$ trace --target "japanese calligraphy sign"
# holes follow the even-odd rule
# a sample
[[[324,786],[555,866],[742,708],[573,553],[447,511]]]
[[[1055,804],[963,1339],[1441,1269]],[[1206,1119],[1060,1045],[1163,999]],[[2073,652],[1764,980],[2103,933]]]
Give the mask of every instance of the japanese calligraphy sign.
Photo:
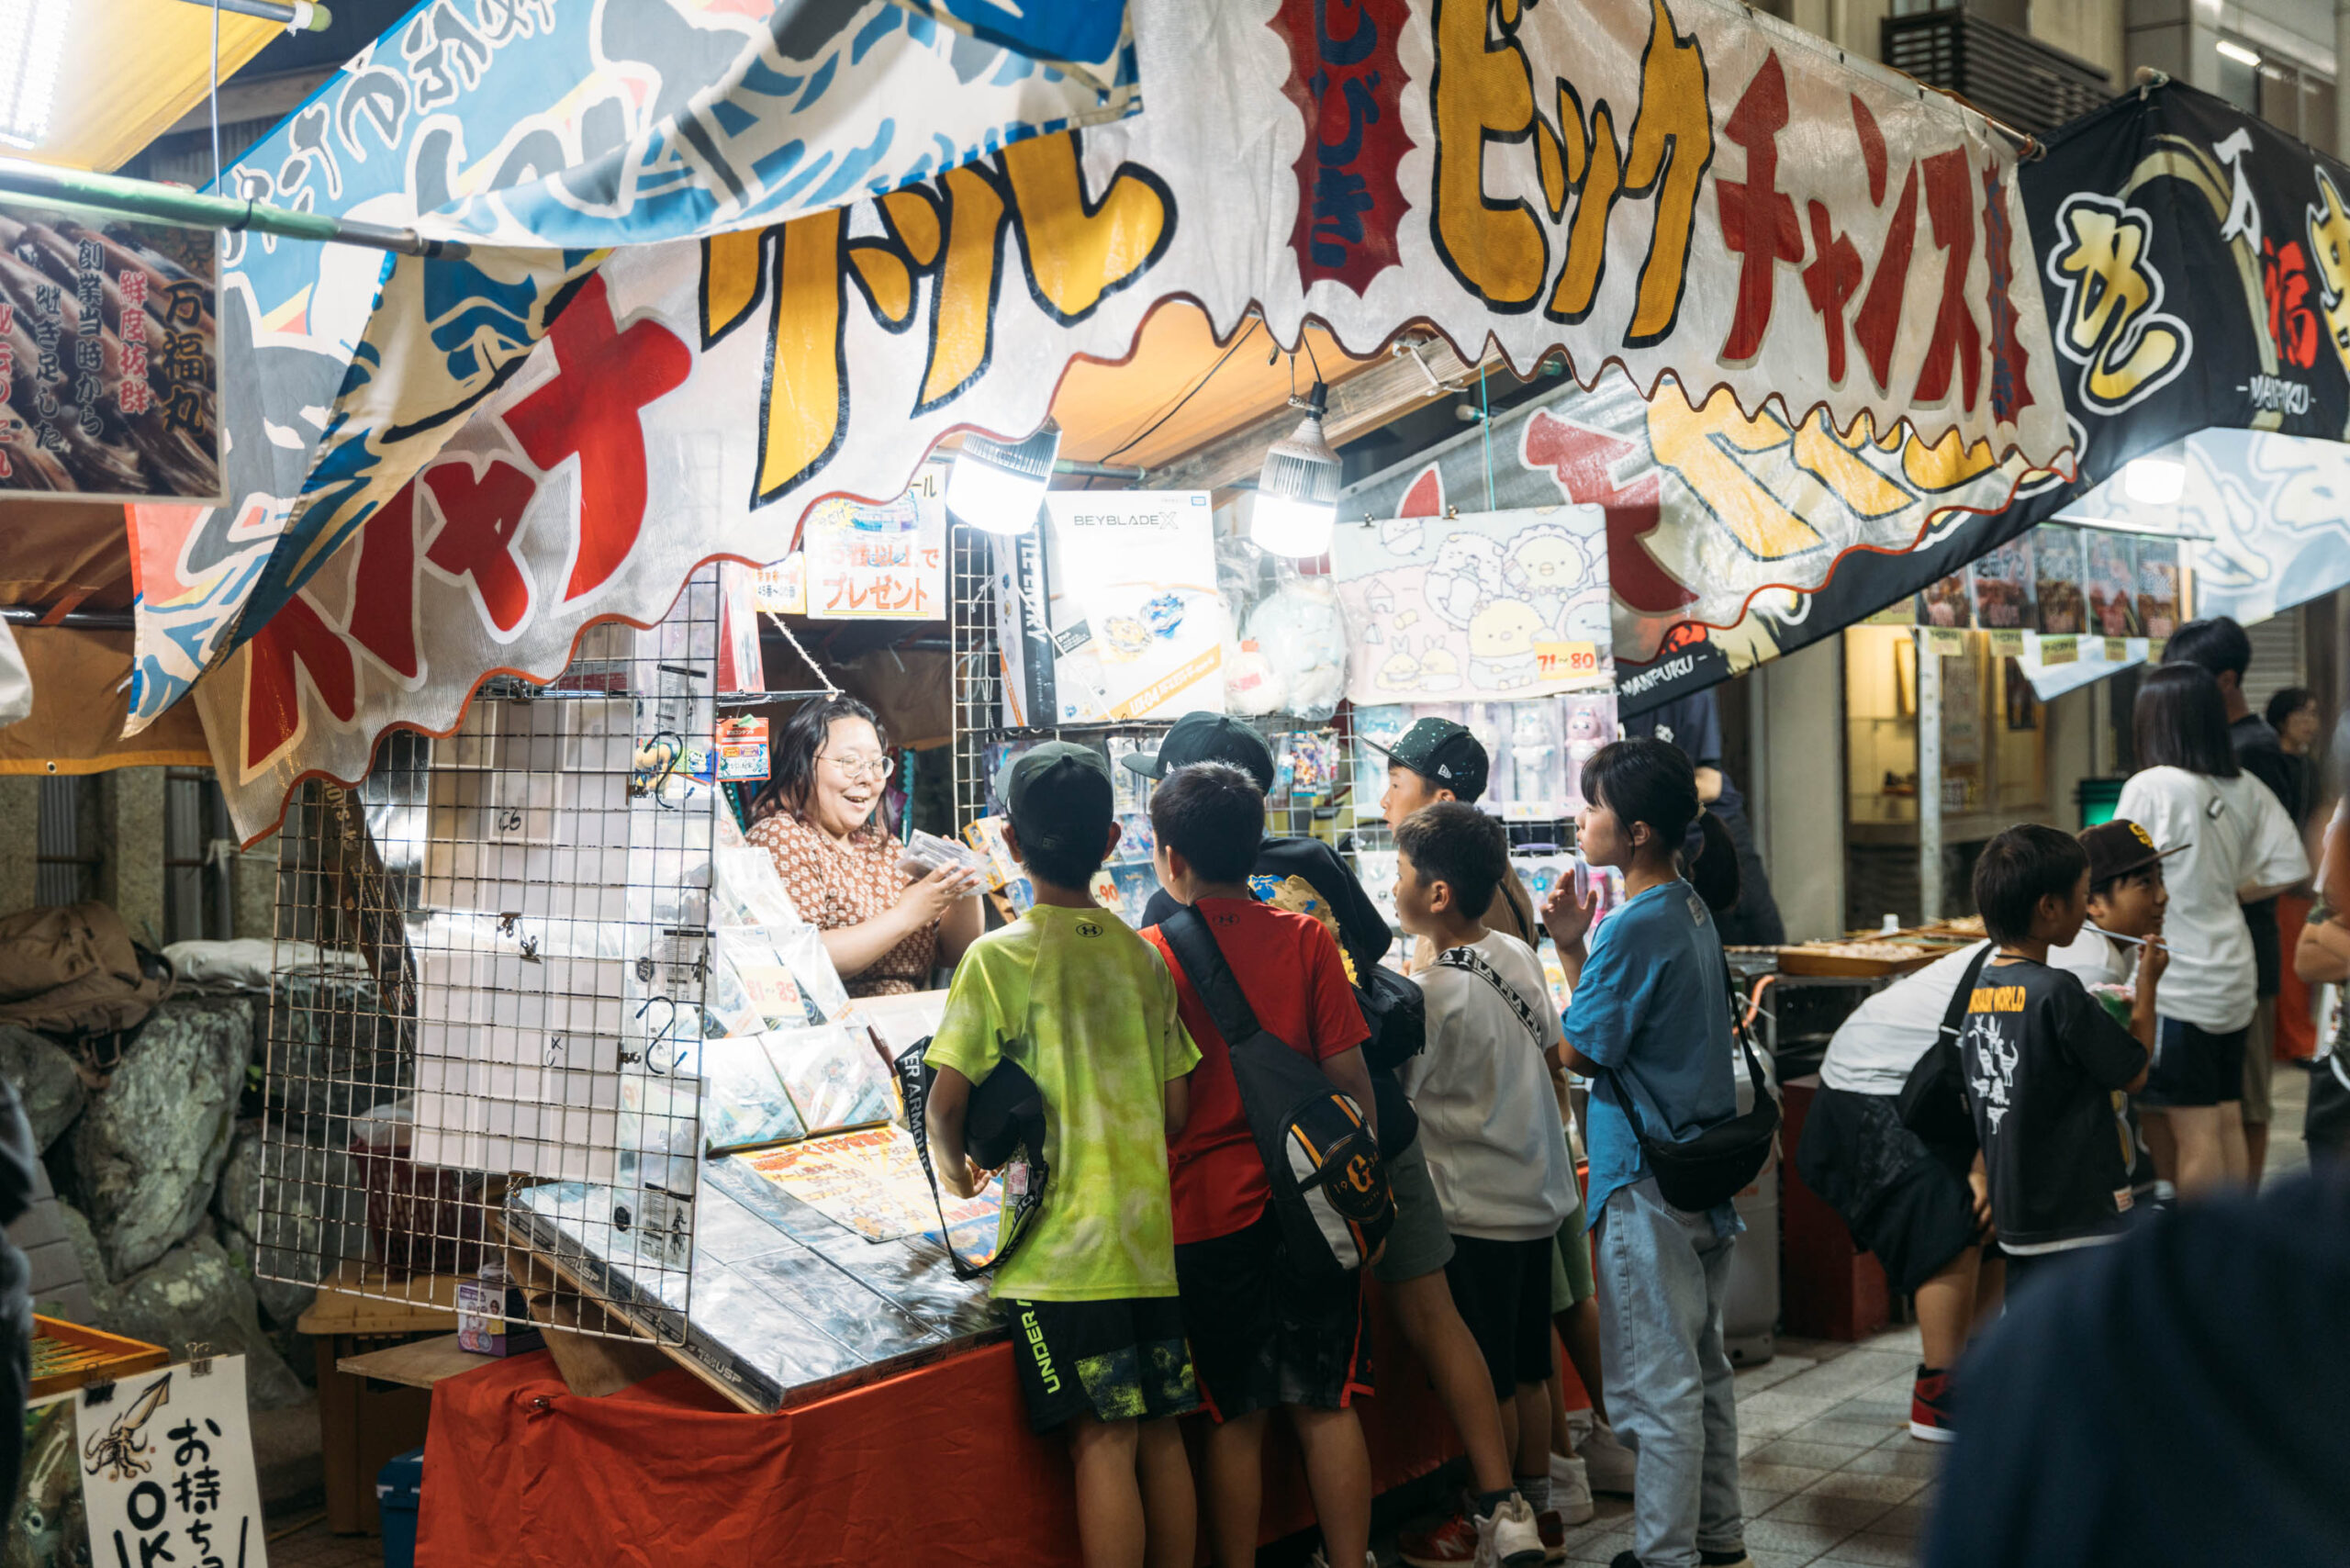
[[[75,1436],[93,1563],[107,1568],[150,1568],[163,1562],[181,1568],[265,1568],[267,1559],[263,1522],[249,1428],[243,1357],[231,1356],[172,1367],[84,1391],[76,1399]]]
[[[216,239],[210,230],[123,220],[81,209],[31,206],[0,201],[0,494],[43,493],[100,499],[215,498],[221,491]]]
[[[1807,603],[1758,601],[1731,627],[1709,615],[1673,633],[1685,644],[1675,656],[1703,683],[1834,631],[1927,586],[2080,499],[2134,459],[2209,428],[2340,442],[2350,438],[2350,170],[2221,100],[2176,84],[2125,95],[2050,137],[2048,153],[2020,176],[2067,416],[2080,447],[2077,481],[2036,475],[2013,506],[1993,517],[1948,511],[1908,554],[1854,554]],[[2210,482],[2210,528],[2227,544],[2207,557],[2240,608],[2291,603],[2336,582],[2331,549],[2307,520],[2342,515],[2327,464],[2278,444],[2199,447],[2190,440],[2189,473]],[[2281,499],[2293,523],[2272,530],[2266,508]],[[2237,479],[2234,454],[2266,453]]]
[[[806,613],[812,619],[940,620],[946,615],[946,518],[942,496],[945,465],[928,465],[906,495],[883,507],[837,499],[818,503],[803,524],[802,549],[806,577]]]
[[[464,260],[423,259],[260,235],[228,237],[221,305],[229,503],[213,510],[141,511],[132,517],[141,586],[129,728],[134,733],[188,690],[196,678],[280,608],[368,518],[393,505],[470,413],[510,376],[609,246],[677,240],[765,224],[897,188],[1023,139],[1130,113],[1137,103],[1121,5],[1091,6],[1086,38],[1065,40],[1084,59],[1106,19],[1111,39],[1106,84],[1080,80],[889,0],[850,0],[820,7],[748,0],[425,0],[333,77],[224,175],[226,194],[423,230],[475,247]],[[1031,35],[1057,36],[1053,18],[1031,16]]]
[[[2069,439],[2009,152],[1979,118],[1945,100],[1841,64],[1818,42],[1715,0],[1616,0],[1525,7],[1492,0],[1357,0],[1214,6],[1139,0],[1131,7],[1142,72],[1159,60],[1196,91],[1162,95],[1146,115],[1010,145],[855,205],[685,245],[624,246],[575,293],[555,331],[397,487],[386,467],[339,494],[374,496],[364,526],[311,537],[252,652],[207,682],[207,718],[246,831],[265,827],[289,781],[308,767],[355,778],[386,722],[444,732],[488,669],[554,670],[590,619],[654,620],[698,560],[780,560],[818,502],[896,498],[932,443],[957,429],[1018,436],[1037,427],[1071,358],[1122,359],[1156,303],[1188,297],[1227,335],[1259,309],[1277,341],[1293,343],[1310,314],[1358,356],[1423,323],[1472,350],[1490,337],[1526,369],[1562,349],[1582,381],[1620,364],[1639,393],[1673,375],[1696,400],[1669,432],[1693,466],[1711,461],[1717,421],[1781,401],[1807,458],[1844,466],[1833,454],[1913,418],[1947,469],[1992,464],[2015,447],[2054,457]],[[1800,521],[1758,507],[1741,542],[1785,556],[1804,543]],[[409,593],[352,592],[364,556],[413,585]],[[176,647],[159,617],[141,655]],[[645,526],[646,497],[664,497],[662,526]]]

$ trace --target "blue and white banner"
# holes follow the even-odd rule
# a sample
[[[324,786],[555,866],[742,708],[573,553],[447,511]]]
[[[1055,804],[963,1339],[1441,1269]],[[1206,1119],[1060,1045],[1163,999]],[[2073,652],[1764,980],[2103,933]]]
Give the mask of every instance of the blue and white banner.
[[[249,234],[229,236],[220,298],[226,507],[134,507],[130,520],[140,592],[129,728],[135,734],[287,600],[372,514],[397,495],[522,361],[610,246],[685,240],[772,224],[915,185],[1026,139],[1125,116],[1137,106],[1131,47],[1113,47],[1108,84],[1098,86],[892,0],[428,0],[349,64],[223,176],[233,195],[466,241],[467,259],[432,261]],[[1124,5],[1080,6],[1091,20],[1062,51],[1085,56],[1111,18],[1125,38]]]

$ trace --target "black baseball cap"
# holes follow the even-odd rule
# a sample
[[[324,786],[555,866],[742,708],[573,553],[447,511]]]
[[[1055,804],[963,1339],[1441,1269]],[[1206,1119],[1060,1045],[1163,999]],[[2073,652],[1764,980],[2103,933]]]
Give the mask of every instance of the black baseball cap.
[[[2185,843],[2166,851],[2158,849],[2148,832],[2133,821],[2118,818],[2083,831],[2076,836],[2088,855],[2092,888],[2100,886],[2110,880],[2137,872],[2187,848]]]
[[[997,789],[1022,844],[1099,852],[1113,817],[1113,788],[1103,754],[1091,746],[1055,740],[1039,745],[1016,757],[1005,770]]]
[[[1157,753],[1128,753],[1120,759],[1125,767],[1144,777],[1158,780],[1175,768],[1203,762],[1221,762],[1236,767],[1250,776],[1261,791],[1270,792],[1276,777],[1272,753],[1264,737],[1239,719],[1202,710],[1182,716],[1169,730]]]
[[[1481,798],[1488,783],[1488,756],[1483,747],[1465,726],[1450,721],[1431,717],[1419,719],[1390,746],[1363,736],[1357,737],[1393,762],[1422,776],[1437,788],[1449,789],[1460,801],[1473,802]]]

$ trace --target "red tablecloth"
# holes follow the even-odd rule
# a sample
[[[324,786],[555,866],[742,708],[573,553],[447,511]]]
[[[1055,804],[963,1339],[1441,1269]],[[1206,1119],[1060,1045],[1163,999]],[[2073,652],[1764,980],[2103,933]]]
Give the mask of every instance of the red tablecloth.
[[[905,1562],[1057,1568],[1079,1564],[1070,1472],[1062,1446],[1029,1432],[1008,1344],[997,1343],[772,1417],[744,1416],[681,1369],[602,1399],[571,1395],[544,1351],[493,1363],[441,1383],[434,1391],[416,1562],[422,1568],[597,1568],[703,1562],[799,1568]],[[1393,1332],[1373,1293],[1372,1336],[1379,1394],[1360,1403],[1379,1490],[1426,1473],[1459,1450],[1458,1439],[1421,1372]],[[1313,1516],[1296,1451],[1277,1422],[1269,1451],[1263,1538],[1269,1540],[1305,1528]]]

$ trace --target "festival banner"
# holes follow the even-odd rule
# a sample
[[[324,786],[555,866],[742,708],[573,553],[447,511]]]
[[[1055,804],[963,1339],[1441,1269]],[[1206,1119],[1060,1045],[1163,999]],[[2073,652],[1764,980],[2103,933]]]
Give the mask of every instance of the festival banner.
[[[2046,157],[2023,168],[2022,191],[2080,467],[2077,480],[2027,475],[2017,504],[2000,515],[1940,514],[1921,546],[1906,554],[1855,554],[1800,605],[1762,599],[1732,628],[1695,618],[1674,633],[1673,672],[1653,667],[1631,711],[1813,642],[1921,588],[2062,510],[2141,457],[2197,431],[2232,430],[2338,442],[2350,438],[2350,168],[2216,97],[2174,83],[2129,94],[2050,136]],[[2222,585],[2241,572],[2248,604],[2262,603],[2269,573],[2306,550],[2329,551],[2304,525],[2273,534],[2256,509],[2275,487],[2256,472],[2251,488],[2214,492],[2213,505],[2235,520],[2214,536],[2238,541],[2219,553],[2214,578]],[[2205,474],[2227,471],[2213,451],[2263,452],[2283,483],[2316,485],[2324,458],[2276,456],[2288,448],[2197,446]],[[2200,610],[2228,613],[2224,586]],[[2288,505],[2287,517],[2308,517],[2306,498]]]
[[[1140,0],[1133,7],[1140,65],[1176,61],[1188,85],[1131,119],[1014,144],[876,200],[694,245],[627,245],[580,287],[554,335],[483,401],[444,455],[395,487],[381,468],[349,483],[388,524],[308,537],[315,565],[248,655],[207,683],[207,718],[242,830],[266,828],[287,786],[307,770],[355,779],[387,722],[445,733],[487,670],[556,671],[589,619],[656,620],[697,560],[782,558],[810,505],[829,496],[894,498],[935,440],[958,428],[1016,436],[1036,428],[1071,357],[1122,358],[1157,301],[1192,298],[1225,337],[1258,309],[1277,341],[1295,343],[1309,313],[1357,356],[1425,323],[1472,353],[1490,335],[1526,373],[1561,349],[1582,379],[1619,364],[1640,392],[1674,375],[1713,420],[1781,400],[1804,458],[1842,476],[1850,448],[1821,431],[1893,429],[1906,415],[1927,434],[1935,484],[2017,449],[2053,458],[2067,440],[2037,272],[2028,263],[2011,151],[1971,110],[1841,59],[1819,40],[1718,0],[1602,0],[1568,9],[1367,0],[1346,12],[1293,0],[1218,7]],[[1693,464],[1716,447],[1703,419],[1680,426]],[[644,527],[647,491],[665,498],[661,527]]]
[[[422,231],[471,247],[464,257],[420,258],[245,233],[228,235],[220,312],[229,504],[216,509],[137,508],[130,518],[140,592],[130,733],[185,694],[198,675],[283,606],[368,517],[391,500],[518,366],[610,246],[667,241],[760,226],[901,188],[1021,140],[1130,113],[1139,101],[1130,74],[1100,88],[888,0],[861,0],[819,8],[755,0],[428,0],[349,63],[222,177],[226,194]]]
[[[219,423],[218,419],[217,240],[213,230],[128,220],[85,209],[0,201],[0,495],[69,495],[86,499],[215,499],[221,494]]]

